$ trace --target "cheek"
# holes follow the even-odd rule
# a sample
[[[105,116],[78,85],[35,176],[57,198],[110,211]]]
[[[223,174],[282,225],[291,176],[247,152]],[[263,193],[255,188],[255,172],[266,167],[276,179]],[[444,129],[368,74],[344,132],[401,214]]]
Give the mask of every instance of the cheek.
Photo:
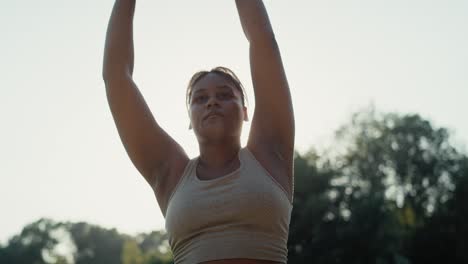
[[[230,115],[236,119],[243,119],[243,110],[242,106],[237,103],[234,103],[230,105],[229,108]]]
[[[199,119],[200,113],[199,109],[198,109],[195,107],[191,107],[191,108],[189,112],[189,116],[191,121],[195,122]]]

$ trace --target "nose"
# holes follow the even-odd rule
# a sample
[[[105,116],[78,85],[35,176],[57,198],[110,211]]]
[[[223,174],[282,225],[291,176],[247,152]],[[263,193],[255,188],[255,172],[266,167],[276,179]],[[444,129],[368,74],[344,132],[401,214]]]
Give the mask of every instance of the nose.
[[[219,102],[217,100],[215,96],[210,96],[208,100],[207,101],[207,105],[206,103],[207,108],[210,108],[214,106],[219,106]]]

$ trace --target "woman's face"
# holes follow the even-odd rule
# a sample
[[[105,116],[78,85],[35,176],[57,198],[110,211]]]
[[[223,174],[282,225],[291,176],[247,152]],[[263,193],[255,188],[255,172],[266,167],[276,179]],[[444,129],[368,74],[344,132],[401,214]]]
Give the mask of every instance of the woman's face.
[[[241,93],[232,82],[220,75],[215,73],[208,73],[203,77],[193,86],[189,106],[189,110],[191,125],[199,141],[200,142],[219,139],[234,138],[239,138],[242,130],[242,122],[247,120],[247,109],[242,103]]]

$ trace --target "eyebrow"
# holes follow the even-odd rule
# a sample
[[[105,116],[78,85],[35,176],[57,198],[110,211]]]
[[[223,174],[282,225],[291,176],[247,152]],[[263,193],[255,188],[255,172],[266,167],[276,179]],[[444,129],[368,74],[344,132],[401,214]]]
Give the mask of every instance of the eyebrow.
[[[230,85],[222,84],[224,85],[220,85],[216,86],[216,88],[225,90],[227,89],[232,92],[232,87],[228,86]],[[196,90],[193,93],[194,96],[197,93],[202,92],[206,90],[206,88],[200,88]]]

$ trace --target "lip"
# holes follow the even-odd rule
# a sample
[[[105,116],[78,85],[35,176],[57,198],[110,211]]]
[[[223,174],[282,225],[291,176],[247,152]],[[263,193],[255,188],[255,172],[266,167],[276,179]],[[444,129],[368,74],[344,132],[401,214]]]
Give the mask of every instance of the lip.
[[[209,113],[202,119],[205,120],[213,116],[217,116],[222,117],[224,116],[220,113],[218,112],[211,112]]]

